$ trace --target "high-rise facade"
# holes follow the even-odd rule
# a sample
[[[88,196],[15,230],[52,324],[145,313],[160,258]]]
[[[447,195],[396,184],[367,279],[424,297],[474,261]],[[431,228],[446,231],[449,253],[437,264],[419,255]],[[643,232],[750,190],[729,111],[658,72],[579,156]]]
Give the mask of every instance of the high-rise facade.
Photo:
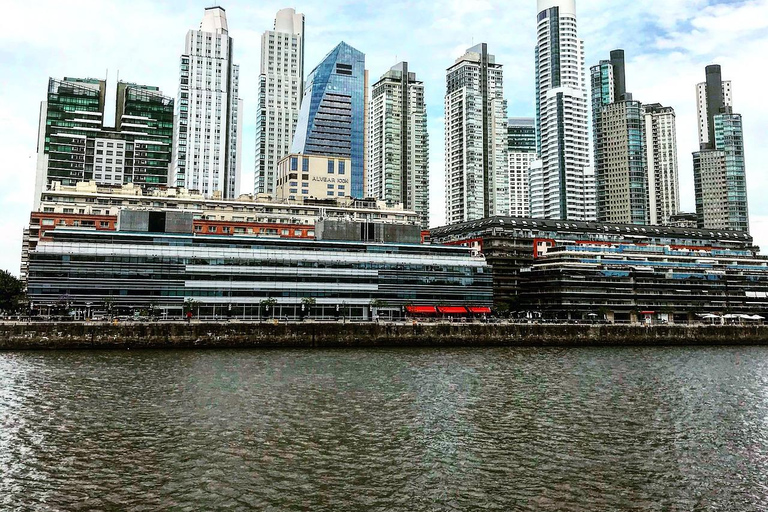
[[[87,180],[110,185],[134,183],[143,187],[167,186],[170,173],[174,100],[163,95],[157,87],[121,82],[117,84],[116,116],[113,127],[105,126],[105,104],[107,85],[105,80],[70,78],[61,80],[50,78],[46,101],[42,102],[40,112],[37,167],[34,204],[37,209],[43,191],[54,181],[68,187]]]
[[[644,131],[646,150],[646,162],[648,173],[648,185],[649,205],[648,209],[649,225],[670,225],[670,219],[680,213],[679,197],[678,156],[676,134],[676,118],[674,109],[657,104],[643,105],[644,111]]]
[[[401,62],[384,74],[378,82],[373,85],[370,111],[369,166],[367,185],[367,196],[384,200],[391,204],[401,203],[404,209],[416,211],[419,215],[423,229],[429,228],[429,160],[426,105],[424,99],[424,86],[409,69],[407,62]]]
[[[604,60],[591,68],[595,176],[596,190],[597,220],[603,222],[646,225],[649,221],[649,200],[644,131],[645,122],[643,106],[639,101],[634,101],[631,94],[626,91],[624,50],[613,50],[609,60]]]
[[[451,224],[498,215],[506,215],[509,210],[509,177],[507,157],[507,128],[506,103],[503,97],[503,78],[502,65],[495,62],[495,56],[488,53],[487,44],[481,43],[471,48],[448,69],[446,74],[447,88],[445,99],[445,168],[446,222]]]
[[[258,101],[258,110],[256,122],[256,153],[254,191],[257,194],[274,194],[278,162],[289,153],[292,139],[299,115],[303,91],[304,67],[304,15],[290,8],[278,11],[274,25],[274,30],[264,32],[261,39],[261,66],[259,78]]]
[[[366,194],[367,152],[367,103],[368,77],[365,68],[365,54],[342,42],[327,54],[321,62],[307,77],[299,116],[290,153],[350,158],[352,164],[350,190],[352,197],[361,198]]]
[[[538,0],[537,33],[537,45],[535,51],[537,152],[541,160],[537,167],[537,180],[531,180],[531,217],[572,220],[594,220],[596,215],[595,208],[595,194],[591,178],[589,149],[587,91],[584,57],[584,43],[578,38],[575,0]]]
[[[532,163],[537,159],[536,148],[535,118],[510,118],[507,125],[508,137],[508,166],[509,176],[510,206],[509,215],[519,217],[530,217],[530,175]]]
[[[730,94],[725,94],[726,89],[721,78],[721,67],[716,65],[706,67],[705,95],[706,99],[706,139],[701,141],[700,151],[693,154],[696,207],[699,227],[706,229],[726,229],[742,231],[749,231],[748,205],[746,183],[742,118],[740,114],[734,113],[730,102]],[[697,90],[697,101],[702,103],[698,95],[702,86],[698,85]]]
[[[239,67],[233,63],[233,41],[229,34],[225,10],[220,7],[206,8],[199,30],[189,30],[185,40],[185,51],[180,60],[180,79],[177,106],[177,115],[172,182],[176,186],[198,191],[208,197],[234,198],[239,195],[240,179],[240,162],[242,127],[242,101],[239,97]]]
[[[708,66],[705,71],[706,75],[706,81],[696,85],[699,144],[702,149],[706,146],[711,149],[712,147],[706,145],[713,144],[714,130],[714,126],[711,120],[710,112],[714,115],[719,114],[718,110],[722,108],[732,108],[733,104],[732,89],[732,81],[723,81],[721,77],[721,68],[718,66]]]

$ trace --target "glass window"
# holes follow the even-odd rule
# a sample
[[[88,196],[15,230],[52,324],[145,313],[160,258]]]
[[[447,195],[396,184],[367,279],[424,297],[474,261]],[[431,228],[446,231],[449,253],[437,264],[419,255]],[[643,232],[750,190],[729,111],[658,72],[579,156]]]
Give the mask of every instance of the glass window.
[[[345,174],[345,162],[342,160],[339,161],[338,170],[338,174]]]
[[[329,174],[333,174],[334,172],[334,161],[333,159],[329,159],[328,162],[328,172]]]
[[[303,158],[302,167],[302,171],[304,172],[308,172],[309,170],[309,158],[305,157]]]
[[[291,171],[297,171],[298,169],[298,158],[296,157],[291,157]]]

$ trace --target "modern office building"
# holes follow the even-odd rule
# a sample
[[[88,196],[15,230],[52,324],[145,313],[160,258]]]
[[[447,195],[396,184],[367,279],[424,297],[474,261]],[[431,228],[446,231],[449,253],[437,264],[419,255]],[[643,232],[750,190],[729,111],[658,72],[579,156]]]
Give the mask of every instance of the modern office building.
[[[351,175],[351,158],[314,155],[289,154],[281,160],[278,165],[277,178],[274,197],[278,200],[301,201],[308,199],[328,199],[350,197],[351,193],[350,179]],[[398,202],[397,207],[403,208]]]
[[[678,169],[678,155],[676,133],[676,117],[674,109],[657,104],[645,104],[644,109],[644,134],[646,149],[646,159],[649,202],[648,213],[648,224],[653,225],[671,225],[671,219],[680,212]]]
[[[303,92],[304,68],[304,16],[291,8],[279,10],[274,23],[274,29],[265,31],[261,38],[261,65],[258,90],[258,109],[256,121],[256,150],[254,191],[258,194],[274,194],[278,162],[289,152],[299,115]]]
[[[510,118],[507,125],[508,143],[508,165],[509,175],[510,207],[509,216],[526,217],[530,216],[530,173],[532,163],[537,159],[536,150],[535,118]]]
[[[768,258],[759,256],[751,236],[743,231],[693,229],[688,226],[676,227],[534,219],[530,218],[494,217],[430,230],[432,243],[459,245],[474,249],[484,255],[493,272],[494,300],[498,311],[539,312],[543,317],[580,319],[604,309],[619,320],[629,321],[631,314],[646,311],[669,313],[685,318],[690,313],[725,312],[730,307],[741,312],[755,314],[755,308],[768,307],[764,300],[758,306],[749,294],[768,292]],[[554,256],[559,250],[567,250],[567,255]]]
[[[400,62],[386,73],[373,85],[370,115],[369,160],[367,186],[367,196],[381,199],[393,204],[402,204],[404,208],[419,213],[422,227],[426,230],[429,226],[429,148],[427,128],[427,115],[423,82],[417,80],[415,73],[410,70],[407,62]]]
[[[538,0],[537,33],[537,43],[535,51],[537,152],[541,160],[540,169],[540,179],[531,181],[531,216],[539,218],[574,220],[594,220],[596,215],[594,208],[595,193],[587,170],[590,166],[588,122],[588,99],[584,55],[584,42],[578,38],[575,0]]]
[[[125,183],[134,183],[143,187],[167,186],[170,171],[174,99],[163,96],[157,87],[121,82],[117,84],[116,114],[113,126],[105,126],[105,103],[107,84],[105,80],[69,78],[61,80],[49,78],[47,100],[41,103],[34,208],[39,206],[41,196],[55,181],[66,186],[92,180],[102,184],[121,185]]]
[[[276,201],[273,197],[244,195],[232,200],[211,199],[185,189],[163,188],[146,189],[133,184],[122,185],[99,185],[94,182],[81,182],[74,186],[63,186],[55,181],[50,188],[42,193],[40,206],[31,212],[28,231],[22,253],[21,276],[27,275],[28,249],[33,249],[55,229],[69,227],[113,231],[116,227],[117,217],[122,210],[130,209],[172,212],[187,212],[193,215],[195,233],[225,236],[257,235],[284,238],[315,239],[315,224],[322,219],[342,219],[354,221],[413,226],[418,226],[421,221],[415,212],[387,206],[385,202],[371,199],[354,199],[347,197],[298,198],[294,200]]]
[[[325,56],[321,62],[307,77],[298,121],[290,153],[350,158],[352,163],[350,178],[351,195],[361,199],[366,193],[367,161],[368,76],[365,67],[365,54],[342,42]]]
[[[430,245],[324,240],[293,240],[253,236],[227,237],[193,234],[193,219],[190,213],[150,211],[123,211],[119,219],[117,232],[67,228],[52,230],[49,239],[38,244],[29,254],[28,296],[35,310],[44,314],[60,311],[64,299],[69,310],[110,311],[114,314],[130,315],[153,309],[168,318],[183,319],[185,303],[193,305],[195,317],[253,319],[268,317],[300,319],[303,299],[314,299],[313,318],[337,318],[341,316],[370,320],[371,314],[402,319],[408,306],[444,307],[488,309],[492,302],[491,272],[484,258],[465,248]],[[373,301],[386,304],[372,311]]]
[[[233,63],[233,41],[229,34],[225,10],[220,7],[206,8],[199,30],[189,30],[185,39],[185,50],[180,60],[180,78],[177,102],[177,122],[174,142],[173,185],[199,191],[207,197],[233,198],[239,196],[240,178],[240,163],[242,128],[242,101],[239,97],[239,67]]]
[[[446,222],[450,224],[503,214],[509,210],[509,178],[507,156],[507,126],[506,103],[503,97],[503,73],[501,64],[496,63],[494,55],[488,53],[487,43],[481,43],[470,48],[446,72],[447,91],[445,98],[445,166]]]
[[[631,94],[626,91],[624,50],[615,50],[610,53],[610,60],[604,60],[591,68],[595,176],[596,186],[597,221],[645,225],[649,223],[649,197],[645,145],[645,120],[643,106],[639,101],[634,101]]]
[[[730,84],[726,87],[721,78],[721,67],[716,65],[706,67],[707,81],[705,85],[707,139],[701,142],[701,151],[693,153],[695,195],[699,227],[706,229],[724,229],[748,231],[749,227],[742,118],[740,114],[734,113],[730,101]],[[697,88],[697,94],[701,93],[701,84]],[[702,104],[701,98],[697,97],[698,103]]]

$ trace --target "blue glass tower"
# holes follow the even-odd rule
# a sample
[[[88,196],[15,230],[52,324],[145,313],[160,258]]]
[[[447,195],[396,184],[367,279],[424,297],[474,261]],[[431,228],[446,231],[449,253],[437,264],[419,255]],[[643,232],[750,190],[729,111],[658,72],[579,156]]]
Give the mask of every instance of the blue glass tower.
[[[292,153],[338,156],[350,158],[352,165],[350,181],[351,196],[361,198],[365,195],[365,140],[366,124],[365,107],[367,90],[364,54],[341,41],[308,76],[292,146]]]

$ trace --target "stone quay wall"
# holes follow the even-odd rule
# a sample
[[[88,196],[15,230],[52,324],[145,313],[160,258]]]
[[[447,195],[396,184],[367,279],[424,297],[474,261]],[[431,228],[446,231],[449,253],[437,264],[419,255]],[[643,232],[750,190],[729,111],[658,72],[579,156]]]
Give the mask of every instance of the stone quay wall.
[[[0,324],[0,350],[104,349],[235,348],[344,348],[367,347],[449,347],[530,346],[549,347],[735,345],[768,345],[768,326],[666,326],[592,325],[485,324],[378,324],[304,323],[148,323],[128,322],[118,324],[96,323],[52,323]]]

